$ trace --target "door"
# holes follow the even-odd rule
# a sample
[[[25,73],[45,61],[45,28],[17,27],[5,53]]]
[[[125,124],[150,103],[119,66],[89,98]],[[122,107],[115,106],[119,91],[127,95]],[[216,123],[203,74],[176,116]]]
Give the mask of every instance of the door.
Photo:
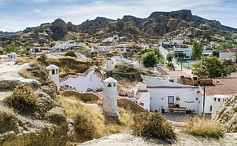
[[[168,107],[170,108],[174,108],[174,96],[168,96]]]

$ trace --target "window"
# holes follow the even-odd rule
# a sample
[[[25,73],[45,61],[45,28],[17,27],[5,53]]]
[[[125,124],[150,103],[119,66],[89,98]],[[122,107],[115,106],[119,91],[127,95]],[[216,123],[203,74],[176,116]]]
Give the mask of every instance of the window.
[[[52,70],[52,74],[54,75],[55,74],[55,70]]]
[[[169,79],[170,82],[174,82],[174,79]]]
[[[218,102],[220,102],[220,98],[218,98]]]
[[[111,83],[110,84],[109,82],[108,87],[111,87]]]
[[[214,98],[214,101],[216,101],[216,98]]]
[[[114,87],[116,87],[116,84],[114,82]]]
[[[212,106],[210,106],[210,111],[212,111]]]
[[[57,68],[56,70],[56,74],[59,74],[59,70]]]
[[[168,104],[174,104],[174,96],[168,96]]]

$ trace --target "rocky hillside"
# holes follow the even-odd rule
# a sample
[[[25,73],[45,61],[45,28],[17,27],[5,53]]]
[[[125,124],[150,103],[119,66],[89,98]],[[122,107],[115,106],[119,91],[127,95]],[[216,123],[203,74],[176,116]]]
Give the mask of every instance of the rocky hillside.
[[[8,62],[3,62],[5,63],[1,63],[1,68],[4,68],[4,71],[1,71],[0,80],[0,145],[2,146],[9,145],[7,146],[18,145],[37,145],[41,146],[46,145],[66,145],[67,140],[68,138],[67,134],[68,124],[66,115],[64,110],[61,106],[58,97],[55,85],[49,80],[47,71],[42,67],[36,64],[28,64],[28,63],[21,65]]]
[[[118,34],[137,38],[141,37],[146,39],[146,36],[165,36],[170,37],[178,35],[183,36],[181,37],[187,36],[196,38],[197,37],[204,37],[206,38],[214,34],[219,36],[230,37],[233,32],[237,33],[237,29],[230,28],[223,25],[218,21],[213,20],[209,20],[193,15],[190,10],[179,10],[181,11],[163,12],[154,12],[147,18],[142,19],[132,16],[125,16],[121,19],[116,20],[112,20],[105,18],[98,17],[94,20],[84,22],[81,24],[79,26],[80,31],[86,33],[93,35],[99,36],[101,35],[105,35],[109,33],[118,33]]]
[[[219,110],[215,118],[215,119],[220,121],[223,125],[223,129],[224,129],[228,132],[237,132],[237,95],[236,95],[231,98],[231,99],[227,101],[223,107]]]
[[[12,34],[4,34],[0,35],[0,41],[2,41],[4,45],[9,44],[13,40],[17,42],[17,45],[24,46],[43,46],[52,45],[50,42],[60,40],[67,40],[71,39],[81,41],[91,41],[91,38],[94,38],[93,42],[99,42],[104,39],[110,36],[117,34],[121,37],[125,37],[125,41],[133,40],[132,41],[144,42],[148,42],[152,40],[156,40],[161,37],[169,38],[178,36],[182,38],[202,38],[212,40],[215,35],[215,38],[220,38],[224,37],[227,39],[231,39],[231,37],[235,32],[237,35],[237,29],[232,28],[222,25],[219,21],[213,20],[209,20],[193,15],[190,10],[179,10],[181,11],[163,12],[153,12],[149,17],[145,18],[139,18],[129,15],[125,16],[121,19],[114,20],[102,17],[98,17],[94,20],[87,20],[79,25],[75,25],[70,22],[67,23],[60,19],[56,19],[54,22],[50,23],[41,24],[40,26],[31,28],[30,27],[26,28],[23,32],[19,32]]]

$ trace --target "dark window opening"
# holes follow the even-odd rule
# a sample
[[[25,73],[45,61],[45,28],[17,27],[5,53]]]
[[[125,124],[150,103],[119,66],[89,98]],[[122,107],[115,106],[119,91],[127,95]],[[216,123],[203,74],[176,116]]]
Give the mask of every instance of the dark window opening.
[[[54,75],[55,74],[55,70],[52,70],[52,74]]]
[[[174,96],[168,96],[168,104],[174,104]]]
[[[216,101],[216,98],[214,98],[214,101]]]
[[[220,98],[218,98],[218,102],[220,102]]]
[[[108,87],[111,87],[111,83],[110,84],[109,82]]]
[[[212,111],[212,106],[210,106],[210,111]]]

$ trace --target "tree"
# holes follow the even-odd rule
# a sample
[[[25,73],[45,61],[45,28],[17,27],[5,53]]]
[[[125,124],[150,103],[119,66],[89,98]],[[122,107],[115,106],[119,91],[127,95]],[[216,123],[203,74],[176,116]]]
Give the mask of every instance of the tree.
[[[159,49],[158,48],[154,48],[152,49],[158,59],[158,62],[162,61],[163,59],[164,61],[164,58]]]
[[[200,42],[195,42],[193,43],[192,56],[195,60],[196,59],[200,60],[202,55],[202,51],[204,50],[204,47],[202,43]]]
[[[157,64],[158,60],[156,54],[152,51],[150,52],[148,52],[143,55],[142,58],[143,65],[146,67],[153,67]]]
[[[75,55],[74,51],[66,51],[68,52],[64,55],[67,56],[73,57],[77,58],[76,53]]]
[[[174,55],[174,56],[180,58],[178,59],[182,59],[187,55],[185,53],[181,52],[176,52]]]
[[[14,52],[17,53],[17,48],[14,41],[12,41],[11,44],[6,47],[7,54],[8,53]]]
[[[173,55],[169,53],[168,53],[166,57],[166,59],[168,62],[172,62]]]
[[[220,46],[217,47],[218,50],[231,49],[236,47],[237,46],[233,43],[235,42],[228,41],[220,43]]]
[[[220,57],[219,56],[219,51],[215,49],[215,50],[212,51],[212,56]]]
[[[193,65],[193,69],[192,70],[193,74],[199,77],[207,77],[212,78],[221,77],[223,75],[227,75],[227,71],[226,70],[219,60],[218,59],[218,58],[214,56],[212,57],[203,57],[201,61],[202,62],[199,62]]]

